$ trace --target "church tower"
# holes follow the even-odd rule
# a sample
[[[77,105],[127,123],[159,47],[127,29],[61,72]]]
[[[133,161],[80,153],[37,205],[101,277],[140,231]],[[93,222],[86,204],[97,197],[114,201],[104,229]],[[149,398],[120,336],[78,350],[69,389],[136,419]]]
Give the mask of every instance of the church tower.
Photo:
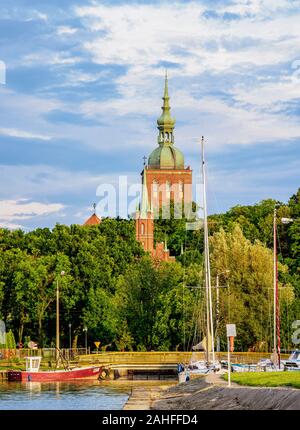
[[[147,186],[149,199],[153,209],[159,208],[173,199],[174,203],[189,204],[192,202],[192,171],[189,166],[185,168],[184,157],[182,152],[173,145],[175,141],[174,137],[175,119],[171,116],[169,99],[168,82],[168,77],[166,72],[163,98],[162,114],[157,120],[158,136],[157,141],[158,147],[152,151],[148,159],[148,164],[144,169],[147,173]]]
[[[154,249],[154,216],[153,212],[149,203],[147,183],[147,172],[144,168],[143,176],[142,189],[142,195],[141,204],[139,209],[136,213],[136,219],[135,223],[136,227],[136,238],[142,245],[144,250],[150,254],[153,260],[171,262],[175,261],[175,257],[171,257],[167,248],[166,242],[156,243],[156,247]]]
[[[153,214],[149,205],[149,202],[147,186],[146,172],[145,170],[143,174],[142,189],[142,196],[140,208],[136,213],[136,238],[143,246],[144,250],[151,253],[154,247],[154,219]]]

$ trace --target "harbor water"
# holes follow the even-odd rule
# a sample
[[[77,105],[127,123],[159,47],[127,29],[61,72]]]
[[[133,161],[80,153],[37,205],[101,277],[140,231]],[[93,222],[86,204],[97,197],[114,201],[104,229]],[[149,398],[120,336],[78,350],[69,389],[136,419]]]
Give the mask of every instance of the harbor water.
[[[0,410],[122,410],[133,391],[143,393],[148,393],[152,390],[162,386],[166,388],[176,384],[176,380],[167,381],[149,380],[135,380],[131,381],[125,380],[101,381],[82,381],[42,383],[38,382],[9,382],[0,380]]]
[[[128,398],[131,392],[131,388],[128,384],[124,385],[116,384],[104,384],[98,381],[72,382],[55,382],[51,383],[29,382],[25,383],[15,382],[0,382],[0,410],[118,410],[122,409]]]

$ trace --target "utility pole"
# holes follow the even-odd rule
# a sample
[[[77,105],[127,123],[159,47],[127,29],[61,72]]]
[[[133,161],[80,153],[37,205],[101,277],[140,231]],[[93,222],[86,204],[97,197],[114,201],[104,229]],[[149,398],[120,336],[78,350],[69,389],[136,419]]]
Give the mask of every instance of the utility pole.
[[[57,277],[56,294],[56,366],[58,367],[59,358],[60,342],[60,336],[59,317],[59,282]]]
[[[56,289],[56,362],[57,368],[59,363],[60,347],[60,329],[59,322],[60,318],[59,313],[59,280],[57,276]],[[65,272],[63,270],[60,275],[63,276],[64,276]]]
[[[216,344],[217,352],[220,352],[220,346],[219,327],[219,276],[217,273],[216,280],[216,329],[217,335]]]
[[[85,333],[85,343],[86,355],[87,353],[87,327],[85,326],[83,330]]]
[[[278,291],[278,271],[277,248],[277,210],[275,206],[274,210],[273,229],[273,241],[274,239],[273,248],[274,248],[273,255],[274,259],[273,264],[273,273],[274,295],[274,335],[273,333],[274,339],[274,357],[277,362],[278,359],[278,366],[280,369],[280,349],[281,345],[280,332],[280,313]]]
[[[71,350],[72,346],[71,333],[71,329],[72,325],[73,324],[69,323],[69,349]]]

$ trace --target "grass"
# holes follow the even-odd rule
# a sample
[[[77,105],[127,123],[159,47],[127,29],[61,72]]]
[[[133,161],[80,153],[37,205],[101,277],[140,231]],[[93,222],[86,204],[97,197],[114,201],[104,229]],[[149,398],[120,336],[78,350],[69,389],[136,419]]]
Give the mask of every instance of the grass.
[[[255,372],[235,373],[231,373],[231,381],[241,385],[249,386],[268,387],[291,387],[300,389],[300,372],[292,371],[290,372]],[[228,380],[227,374],[225,374],[224,379]]]

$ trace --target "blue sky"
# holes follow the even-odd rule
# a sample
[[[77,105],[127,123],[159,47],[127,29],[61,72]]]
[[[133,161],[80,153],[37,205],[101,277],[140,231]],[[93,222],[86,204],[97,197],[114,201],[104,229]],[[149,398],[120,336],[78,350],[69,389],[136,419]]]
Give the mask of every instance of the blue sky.
[[[51,227],[56,223],[81,223],[90,215],[92,203],[97,200],[96,191],[99,184],[117,184],[119,175],[127,175],[129,184],[138,182],[144,155],[149,155],[157,144],[156,120],[160,113],[164,71],[168,68],[172,113],[176,117],[175,144],[185,153],[186,163],[194,169],[194,182],[199,182],[200,149],[199,138],[205,135],[208,166],[209,213],[224,211],[237,204],[252,204],[268,197],[285,201],[299,188],[300,164],[300,0],[286,0],[160,1],[16,0],[10,3],[0,0],[0,60],[6,65],[6,84],[0,84],[0,175],[0,225],[15,228]]]

